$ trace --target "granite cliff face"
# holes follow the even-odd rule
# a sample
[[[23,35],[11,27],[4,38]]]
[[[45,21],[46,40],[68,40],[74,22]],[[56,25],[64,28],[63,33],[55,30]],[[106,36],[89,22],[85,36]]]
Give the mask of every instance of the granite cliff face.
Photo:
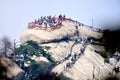
[[[84,25],[80,25],[74,22],[72,22],[68,20],[62,22],[62,25],[60,25],[60,28],[51,31],[43,30],[29,29],[25,29],[21,35],[21,39],[20,37],[21,43],[25,43],[28,39],[29,40],[37,41],[38,44],[42,46],[49,46],[50,48],[47,52],[52,55],[52,57],[56,60],[54,61],[58,61],[58,65],[55,66],[52,70],[52,72],[57,72],[58,74],[62,73],[74,80],[98,80],[96,79],[100,80],[102,79],[111,73],[113,68],[114,67],[109,64],[104,62],[104,58],[103,58],[97,53],[94,51],[104,51],[104,47],[101,45],[96,45],[90,44],[90,40],[89,42],[88,38],[89,37],[97,39],[101,38],[103,34],[99,32],[95,31],[94,32],[94,28],[91,28]],[[80,56],[77,56],[77,57],[73,63],[71,60],[71,55],[74,55],[74,53],[78,53],[76,54]],[[70,67],[65,68],[65,65],[69,62],[71,62],[69,66]],[[84,51],[81,55],[80,48],[83,47],[84,49]],[[94,43],[94,40],[93,41]]]

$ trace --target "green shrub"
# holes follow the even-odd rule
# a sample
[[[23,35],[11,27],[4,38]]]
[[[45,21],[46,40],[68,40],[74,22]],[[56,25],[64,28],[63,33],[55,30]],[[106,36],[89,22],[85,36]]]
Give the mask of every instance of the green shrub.
[[[105,59],[105,62],[109,62],[109,59],[112,54],[106,51],[102,51],[98,53]]]
[[[31,41],[27,41],[26,43],[22,44],[17,48],[16,49],[14,52],[15,52],[16,56],[20,56],[18,58],[15,59],[17,60],[15,60],[18,65],[27,73],[28,73],[29,77],[30,75],[32,79],[33,80],[41,75],[42,75],[46,74],[49,70],[49,69],[52,65],[52,63],[53,65],[55,61],[53,59],[50,54],[49,54],[45,51],[43,47],[39,46],[37,42],[33,41],[29,40]],[[34,56],[33,55],[37,56],[41,56],[42,54],[42,56],[47,58],[50,62],[49,63],[42,61],[39,62],[39,63],[31,59],[30,57]],[[27,67],[23,64],[28,63],[29,64],[28,67]],[[20,55],[23,55],[23,57],[19,59],[17,59],[21,56]],[[45,47],[47,50],[51,48],[49,47]]]
[[[41,75],[37,78],[34,80],[73,80],[67,77],[62,74],[61,74],[57,76],[56,75],[55,73],[51,73],[53,74],[47,73],[49,74]]]

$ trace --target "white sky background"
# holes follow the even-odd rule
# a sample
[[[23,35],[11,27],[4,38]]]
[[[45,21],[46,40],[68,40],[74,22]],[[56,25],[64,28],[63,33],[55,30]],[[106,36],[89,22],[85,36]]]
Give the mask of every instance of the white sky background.
[[[120,21],[120,0],[0,0],[0,38],[5,35],[9,36],[12,40],[17,39],[18,41],[23,30],[27,27],[28,23],[29,22],[33,21],[41,16],[50,16],[48,15],[54,16],[54,15],[58,16],[60,14],[64,14],[67,16],[65,17],[71,18],[78,21],[88,25],[90,25],[92,24],[92,20],[93,18],[94,27],[96,27],[104,29],[101,25],[103,25],[103,21],[105,23],[111,24]],[[109,28],[111,27],[106,27]]]

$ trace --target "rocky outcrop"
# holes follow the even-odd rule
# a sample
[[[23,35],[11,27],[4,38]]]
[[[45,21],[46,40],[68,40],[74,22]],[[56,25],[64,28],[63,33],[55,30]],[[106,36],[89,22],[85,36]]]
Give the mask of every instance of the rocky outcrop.
[[[102,46],[87,44],[84,46],[85,50],[84,49],[84,54],[83,54],[76,60],[74,64],[71,65],[73,66],[66,71],[64,71],[64,65],[69,62],[70,59],[67,59],[69,55],[73,54],[75,52],[79,53],[80,52],[79,48],[83,46],[81,41],[80,39],[79,43],[76,43],[75,40],[77,38],[83,39],[89,37],[93,37],[98,39],[102,37],[103,34],[98,32],[92,31],[94,30],[89,30],[89,29],[79,25],[75,23],[73,23],[69,21],[63,21],[61,27],[52,31],[38,30],[32,29],[28,29],[24,30],[22,34],[20,39],[22,43],[24,43],[28,40],[31,40],[36,41],[42,46],[49,46],[50,48],[50,49],[46,51],[53,56],[52,57],[57,61],[60,62],[59,64],[55,66],[52,70],[52,72],[57,72],[58,74],[62,73],[74,80],[98,80],[96,79],[100,80],[102,79],[110,73],[112,72],[113,67],[107,63],[104,62],[104,58],[103,58],[98,54],[94,51],[100,51],[105,49]]]
[[[40,30],[30,29],[26,29],[22,34],[21,39],[20,39],[22,43],[26,42],[28,40],[33,40],[38,42],[39,43],[45,43],[54,41],[59,40],[63,38],[68,37],[75,33],[76,31],[76,27],[75,29],[74,25],[66,24],[64,21],[63,24],[60,29],[57,29],[53,31],[48,32],[50,31]]]
[[[48,50],[48,53],[52,55],[53,58],[57,61],[61,61],[62,60],[70,54],[71,48],[74,43],[75,42],[69,41],[67,42],[65,41],[61,42],[53,43],[44,44],[41,44],[41,46],[49,46],[50,48],[50,50]]]
[[[0,69],[2,69],[0,72],[3,72],[1,73],[0,74],[0,79],[2,75],[4,77],[5,77],[11,80],[21,80],[23,78],[24,74],[24,72],[15,62],[8,58],[4,57],[0,57]]]
[[[21,35],[20,39],[21,43],[23,43],[27,41],[28,40],[33,40],[38,42],[39,43],[45,43],[59,40],[64,38],[68,38],[72,36],[78,31],[79,31],[79,35],[82,37],[93,36],[91,37],[101,38],[102,37],[102,33],[95,32],[91,30],[84,28],[84,26],[78,26],[77,30],[76,28],[76,24],[71,23],[73,22],[63,21],[61,27],[58,29],[51,31],[40,30],[32,29],[28,29],[24,30],[22,34]]]

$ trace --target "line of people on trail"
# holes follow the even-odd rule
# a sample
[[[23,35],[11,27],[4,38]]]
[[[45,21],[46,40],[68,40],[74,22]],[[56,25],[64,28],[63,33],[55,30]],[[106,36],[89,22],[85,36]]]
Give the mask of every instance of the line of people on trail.
[[[54,17],[50,16],[46,16],[42,17],[42,16],[38,19],[36,21],[36,18],[34,22],[29,22],[28,24],[28,28],[30,29],[37,28],[35,29],[40,29],[44,28],[42,29],[51,28],[53,29],[59,27],[62,23],[62,21],[65,17],[65,15],[62,16],[62,15],[57,16],[59,17],[53,16]]]
[[[83,54],[84,50],[84,47],[80,47],[80,50],[78,54],[78,52],[74,52],[73,55],[72,53],[69,59],[65,65],[64,66],[64,70],[63,71],[69,70],[68,69],[69,67],[70,69],[75,62],[75,60],[76,62],[78,58],[79,60],[79,57]]]
[[[82,44],[81,45],[79,49],[79,52],[74,52],[74,53],[70,55],[70,57],[68,61],[64,66],[63,72],[64,71],[65,71],[72,67],[72,65],[76,62],[74,61],[78,61],[76,60],[80,58],[80,57],[84,52],[85,46],[88,44],[92,44],[93,40],[92,38],[90,39],[89,40],[89,36],[88,38],[82,40],[81,43],[78,44]]]
[[[74,41],[76,42],[73,43],[77,44],[81,44],[81,46],[79,48],[79,53],[78,51],[73,53],[71,53],[66,57],[62,60],[55,63],[57,64],[54,66],[56,66],[66,61],[67,61],[63,67],[62,73],[63,72],[67,70],[72,67],[72,66],[75,62],[75,60],[76,62],[78,58],[79,59],[81,55],[83,55],[85,47],[87,46],[85,45],[92,44],[91,40],[93,39],[85,38],[78,40],[78,42],[77,42],[75,41],[76,39],[78,37],[73,38],[73,35],[72,37],[72,41]]]

